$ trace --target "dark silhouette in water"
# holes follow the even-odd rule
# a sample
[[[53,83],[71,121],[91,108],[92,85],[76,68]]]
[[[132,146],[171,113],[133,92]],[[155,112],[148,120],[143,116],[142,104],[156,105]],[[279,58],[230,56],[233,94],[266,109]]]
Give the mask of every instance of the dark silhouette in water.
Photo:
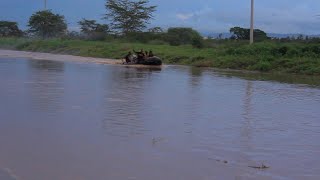
[[[145,51],[145,53],[142,48],[139,52],[138,52],[134,50],[133,50],[137,55],[136,61],[133,61],[137,64],[150,65],[162,65],[162,61],[159,57],[155,57],[152,51],[150,50],[149,52]]]
[[[148,57],[154,57],[153,51],[150,50],[148,54]]]
[[[137,63],[139,63],[145,60],[146,55],[145,54],[144,50],[142,49],[141,48],[140,52],[138,52],[134,50],[133,49],[134,53],[138,54],[137,55]]]
[[[128,53],[125,57],[125,59],[126,63],[130,63],[132,58],[132,52],[131,51],[129,52]]]

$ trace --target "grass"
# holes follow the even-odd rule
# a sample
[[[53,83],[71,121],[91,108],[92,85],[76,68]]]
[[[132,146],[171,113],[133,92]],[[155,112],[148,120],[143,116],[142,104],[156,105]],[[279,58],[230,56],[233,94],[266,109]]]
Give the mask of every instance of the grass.
[[[113,41],[94,41],[53,39],[49,40],[34,40],[19,38],[0,38],[0,48],[42,52],[47,52],[61,54],[69,54],[81,56],[91,57],[112,58],[119,59],[123,58],[125,54],[133,49],[153,50],[155,54],[163,59],[166,64],[176,64],[191,65],[201,67],[209,67],[224,68],[270,72],[286,72],[300,74],[320,75],[320,48],[319,44],[289,43],[266,42],[262,42],[251,45],[241,42],[228,42],[216,44],[210,44],[210,49],[209,47],[201,49],[194,48],[190,45],[176,46],[172,46],[165,44],[158,44],[154,42],[148,44],[136,43],[129,43]]]

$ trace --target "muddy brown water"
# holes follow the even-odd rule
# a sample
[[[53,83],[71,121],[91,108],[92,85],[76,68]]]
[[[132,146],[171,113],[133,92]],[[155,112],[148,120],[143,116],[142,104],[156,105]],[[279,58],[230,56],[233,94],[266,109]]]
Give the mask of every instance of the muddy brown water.
[[[242,180],[302,180],[320,180],[320,82],[319,77],[246,73],[193,68],[181,66],[165,66],[161,69],[135,68],[110,65],[7,58],[1,58],[0,66],[0,180],[7,180],[173,180],[219,180],[223,179]],[[248,167],[263,165],[271,167],[263,170]]]

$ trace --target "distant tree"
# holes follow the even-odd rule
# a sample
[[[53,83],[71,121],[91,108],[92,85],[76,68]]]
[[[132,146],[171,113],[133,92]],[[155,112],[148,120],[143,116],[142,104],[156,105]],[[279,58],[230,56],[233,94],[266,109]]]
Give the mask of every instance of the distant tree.
[[[65,21],[64,16],[57,14],[52,13],[50,10],[46,10],[42,11],[39,11],[35,13],[30,17],[28,27],[29,25],[29,32],[30,32],[39,36],[43,38],[48,38],[57,37],[66,34],[67,30],[67,25]]]
[[[105,6],[107,10],[107,14],[105,14],[105,19],[107,19],[111,21],[112,28],[126,35],[129,33],[135,32],[139,32],[146,28],[146,26],[153,17],[153,15],[152,15],[156,8],[156,6],[150,6],[148,5],[149,1],[147,0],[140,0],[136,1],[130,0],[107,0]]]
[[[200,36],[196,36],[198,37],[194,37],[193,36],[192,41],[191,43],[193,47],[198,48],[203,48],[204,46],[204,42],[202,37]]]
[[[309,36],[306,36],[305,39],[307,41],[309,41],[310,37],[309,39]]]
[[[88,37],[89,39],[96,40],[100,40],[104,39],[107,34],[110,33],[110,29],[108,25],[106,24],[100,24],[95,21],[97,20],[91,20],[83,19],[77,23],[80,25],[81,33],[82,33]]]
[[[267,36],[267,33],[259,29],[254,29],[254,37],[255,41],[262,41],[267,39],[271,39]]]
[[[23,33],[18,27],[18,26],[17,22],[5,21],[0,21],[0,37],[11,37],[15,36],[18,37],[23,35]]]
[[[245,40],[249,40],[250,38],[250,29],[243,28],[239,27],[234,27],[230,29],[230,33],[232,34],[231,39]],[[269,39],[269,38],[265,32],[259,29],[255,29],[254,32],[254,38],[256,41],[260,41],[264,40]]]
[[[206,38],[210,40],[213,39],[215,38],[211,35],[210,35]]]
[[[196,47],[201,47],[203,43],[203,39],[201,35],[196,31],[191,28],[178,27],[176,28],[169,28],[167,34],[167,41],[168,41],[170,45],[174,45],[174,46],[186,44],[192,44]]]
[[[67,31],[66,35],[62,38],[66,39],[71,40],[77,39],[80,39],[81,37],[79,32],[75,31]]]
[[[297,40],[301,41],[304,40],[304,35],[303,34],[299,34],[297,37]]]
[[[230,29],[230,32],[233,36],[233,38],[241,40],[248,40],[250,37],[250,30],[248,29],[243,28],[239,27],[234,27]]]
[[[110,32],[110,29],[108,25],[106,24],[100,24],[95,21],[97,20],[92,20],[83,19],[77,23],[80,25],[81,32],[85,34],[90,35],[92,33],[98,32],[105,33],[106,33],[106,34]]]
[[[156,34],[159,33],[163,33],[163,29],[160,27],[155,27],[148,29],[148,32]]]

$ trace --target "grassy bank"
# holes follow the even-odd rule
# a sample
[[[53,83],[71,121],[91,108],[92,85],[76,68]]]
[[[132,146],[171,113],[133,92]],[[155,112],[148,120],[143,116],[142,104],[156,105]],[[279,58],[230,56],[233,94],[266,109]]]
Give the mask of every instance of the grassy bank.
[[[211,67],[237,69],[246,70],[282,72],[287,72],[291,73],[320,75],[320,44],[289,43],[261,42],[250,46],[245,43],[228,42],[212,43],[209,48],[198,49],[188,45],[182,46],[172,46],[164,44],[160,45],[155,43],[146,44],[136,43],[127,43],[114,41],[110,42],[74,40],[62,40],[58,39],[46,40],[31,40],[18,38],[0,38],[0,48],[9,49],[56,53],[63,54],[69,54],[83,56],[121,59],[127,52],[133,49],[137,50],[142,48],[146,50],[152,49],[157,56],[163,58],[164,62],[170,64],[177,64],[192,65],[202,67]]]

